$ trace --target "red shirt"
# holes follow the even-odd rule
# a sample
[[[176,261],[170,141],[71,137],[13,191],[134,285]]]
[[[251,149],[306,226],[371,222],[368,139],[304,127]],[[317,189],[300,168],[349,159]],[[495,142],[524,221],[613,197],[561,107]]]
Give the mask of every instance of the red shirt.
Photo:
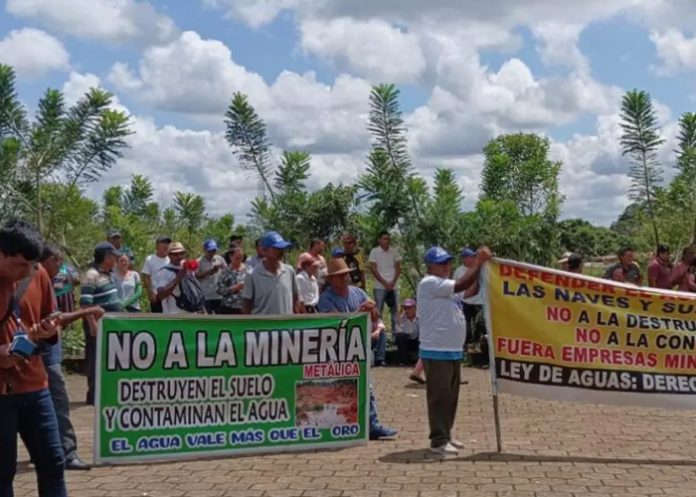
[[[664,289],[672,289],[672,271],[671,267],[655,257],[648,267],[648,281],[657,288]]]
[[[23,327],[29,328],[54,312],[56,306],[50,278],[44,268],[39,266],[25,292],[20,303],[20,315]],[[30,357],[27,364],[14,369],[0,369],[0,395],[33,392],[48,388],[48,380],[41,354],[35,354]],[[16,319],[11,313],[9,319],[0,326],[0,345],[11,343],[18,327]],[[0,301],[4,303],[12,299],[12,294],[0,291]]]

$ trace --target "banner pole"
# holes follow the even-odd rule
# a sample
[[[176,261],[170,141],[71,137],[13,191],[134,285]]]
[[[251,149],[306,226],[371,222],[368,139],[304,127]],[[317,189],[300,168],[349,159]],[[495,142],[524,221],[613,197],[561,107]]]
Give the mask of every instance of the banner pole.
[[[501,454],[502,450],[501,429],[500,423],[499,408],[499,397],[497,393],[494,393],[493,398],[493,403],[494,421],[495,429],[496,443],[497,453]]]
[[[486,263],[479,277],[479,286],[484,298],[483,301],[484,305],[483,308],[486,326],[489,357],[489,370],[491,374],[491,385],[493,404],[494,422],[497,453],[502,453],[502,442],[500,420],[498,390],[495,357],[493,346],[492,327],[490,311],[489,294],[489,278],[490,264]]]

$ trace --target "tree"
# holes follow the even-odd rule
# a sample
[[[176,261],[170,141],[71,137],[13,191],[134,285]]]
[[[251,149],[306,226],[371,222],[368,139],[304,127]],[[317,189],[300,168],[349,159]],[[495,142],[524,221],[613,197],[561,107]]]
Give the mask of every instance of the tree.
[[[112,108],[112,95],[104,90],[92,88],[72,107],[67,108],[62,93],[54,89],[48,89],[39,101],[33,122],[29,121],[26,112],[19,101],[14,88],[15,76],[11,67],[0,64],[0,136],[2,155],[0,162],[4,170],[3,175],[9,179],[5,190],[10,194],[3,199],[21,202],[25,209],[34,219],[40,230],[44,233],[44,183],[61,181],[69,188],[96,181],[116,163],[126,145],[125,138],[130,134],[129,119],[125,114]]]
[[[539,264],[549,264],[559,250],[559,239],[558,220],[562,198],[558,190],[558,177],[562,163],[549,159],[549,140],[533,134],[518,133],[498,136],[484,147],[485,160],[482,176],[481,193],[475,219],[487,234],[491,225],[507,231],[497,235],[505,240],[499,244],[508,252],[500,252],[501,255]],[[513,208],[518,212],[516,216],[511,213]],[[487,223],[484,216],[492,216]]]
[[[682,115],[679,122],[680,130],[678,138],[677,159],[676,163],[679,173],[675,181],[682,182],[685,195],[682,199],[687,203],[686,208],[690,215],[692,223],[691,236],[692,243],[696,243],[696,113],[687,112]]]
[[[275,193],[270,181],[274,168],[271,162],[270,153],[270,143],[267,137],[265,124],[248,101],[247,95],[237,92],[234,96],[225,115],[226,132],[225,137],[234,154],[239,160],[243,169],[253,173],[260,182],[260,197],[265,197],[265,191],[273,198]]]
[[[509,199],[514,202],[522,215],[527,216],[546,213],[557,208],[559,202],[558,177],[561,166],[560,162],[550,160],[548,156],[550,144],[548,139],[534,134],[517,133],[498,136],[484,147],[485,162],[482,174],[481,195],[482,199],[499,200]]]
[[[656,113],[653,107],[650,95],[644,91],[633,90],[626,93],[622,99],[621,114],[621,122],[622,134],[620,142],[622,149],[622,154],[630,158],[631,164],[628,174],[632,182],[628,197],[633,200],[645,200],[645,206],[652,226],[654,246],[659,245],[660,239],[655,202],[655,197],[663,179],[663,173],[657,157],[657,151],[664,141],[661,137]]]
[[[421,277],[420,262],[420,254],[422,248],[418,242],[418,233],[423,231],[418,198],[428,191],[422,178],[416,177],[412,168],[407,146],[406,133],[398,101],[399,91],[394,85],[379,85],[372,88],[370,99],[370,112],[367,126],[373,138],[366,171],[359,179],[358,185],[369,205],[368,211],[374,222],[363,223],[363,227],[368,229],[367,238],[374,239],[380,230],[397,228],[405,260]],[[415,290],[415,283],[408,273],[403,272],[408,282]]]
[[[181,229],[181,236],[179,237],[184,243],[186,248],[190,250],[194,250],[195,241],[197,241],[197,236],[207,219],[204,199],[200,195],[189,193],[179,192],[175,192],[173,209],[176,214],[176,219]]]

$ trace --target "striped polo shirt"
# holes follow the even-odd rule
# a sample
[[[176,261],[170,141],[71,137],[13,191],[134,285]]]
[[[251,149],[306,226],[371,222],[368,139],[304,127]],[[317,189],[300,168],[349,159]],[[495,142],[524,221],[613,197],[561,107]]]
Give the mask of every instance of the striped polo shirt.
[[[123,311],[123,306],[118,294],[118,291],[110,273],[104,272],[93,267],[86,271],[83,277],[81,285],[81,293],[79,302],[81,306],[98,306],[102,308],[107,312],[119,312]]]

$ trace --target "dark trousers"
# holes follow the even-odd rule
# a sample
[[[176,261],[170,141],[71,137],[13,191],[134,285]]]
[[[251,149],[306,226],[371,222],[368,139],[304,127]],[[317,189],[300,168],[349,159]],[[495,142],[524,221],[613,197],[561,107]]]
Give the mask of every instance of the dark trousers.
[[[162,303],[158,301],[156,302],[152,302],[151,300],[150,305],[150,312],[153,313],[161,313],[163,312]]]
[[[87,386],[86,403],[89,405],[94,405],[96,364],[96,337],[93,337],[88,330],[88,326],[87,323],[83,322],[83,326],[85,342],[85,360],[86,364]]]
[[[49,391],[45,389],[37,392],[7,395],[0,395],[0,497],[13,497],[13,481],[17,467],[17,434],[21,437],[35,466],[37,477],[39,497],[67,497],[64,475],[65,458],[63,448],[60,442],[57,420]]]
[[[228,315],[241,315],[241,309],[223,307],[219,307],[217,314]]]
[[[427,406],[430,432],[429,438],[432,447],[439,447],[448,443],[451,439],[451,432],[455,420],[459,394],[461,375],[461,360],[444,360],[422,359],[427,380],[426,389]]]
[[[394,336],[398,350],[399,362],[403,364],[412,364],[417,361],[419,348],[419,342],[418,337],[414,338],[404,333],[396,333]]]
[[[482,338],[477,327],[477,320],[478,316],[481,311],[481,306],[466,304],[468,303],[462,303],[462,309],[465,317],[467,328],[467,332],[466,343],[468,344],[478,342]]]
[[[207,313],[210,314],[215,314],[219,313],[220,305],[221,305],[221,301],[222,300],[219,299],[215,300],[206,300],[205,303],[205,308]]]
[[[61,442],[63,448],[66,461],[69,461],[77,456],[76,452],[77,446],[75,431],[70,419],[69,404],[69,399],[61,364],[57,363],[52,365],[46,366],[48,377],[50,394],[55,410]]]

